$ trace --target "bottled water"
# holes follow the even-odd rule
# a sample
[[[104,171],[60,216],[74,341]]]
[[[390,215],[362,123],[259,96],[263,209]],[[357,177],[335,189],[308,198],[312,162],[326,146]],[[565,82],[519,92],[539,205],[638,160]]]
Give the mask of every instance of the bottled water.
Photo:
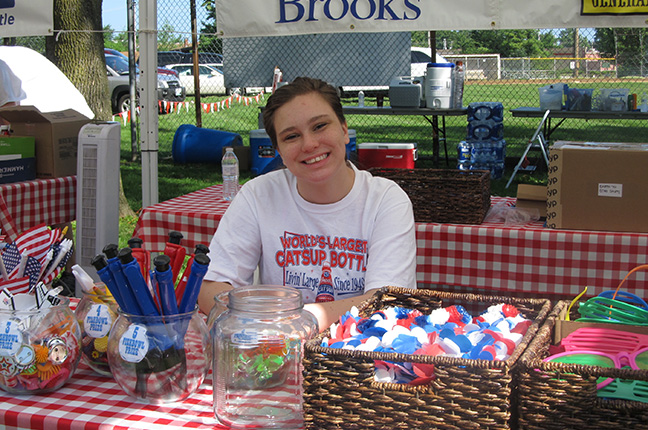
[[[360,107],[364,107],[365,103],[365,95],[363,91],[359,91],[358,96],[358,106]]]
[[[230,201],[234,198],[238,191],[239,183],[239,165],[238,160],[234,152],[232,147],[227,147],[221,162],[222,167],[223,187],[223,200]]]
[[[463,63],[462,61],[457,61],[456,66],[454,70],[453,89],[452,93],[453,101],[453,108],[463,108],[463,99],[464,81],[465,73]]]

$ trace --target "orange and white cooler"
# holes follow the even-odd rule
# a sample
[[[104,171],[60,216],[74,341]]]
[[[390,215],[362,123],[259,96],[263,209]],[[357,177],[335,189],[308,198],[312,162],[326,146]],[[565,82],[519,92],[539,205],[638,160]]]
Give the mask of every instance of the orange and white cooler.
[[[373,168],[401,168],[414,169],[417,156],[417,143],[361,143],[357,145],[359,167],[364,169]]]

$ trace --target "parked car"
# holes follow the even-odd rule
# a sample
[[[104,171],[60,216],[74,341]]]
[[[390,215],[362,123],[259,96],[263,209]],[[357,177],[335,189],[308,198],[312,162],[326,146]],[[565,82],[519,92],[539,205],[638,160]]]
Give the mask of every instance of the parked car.
[[[193,64],[193,55],[191,52],[175,51],[161,51],[157,53],[158,65],[165,67],[171,64]],[[222,54],[207,52],[198,52],[198,63],[212,66],[217,65],[222,66],[223,62],[223,58]]]
[[[130,109],[129,65],[127,60],[120,56],[112,55],[105,55],[108,80],[111,99],[111,106],[114,113],[126,111]],[[174,102],[184,101],[185,97],[185,91],[174,74],[157,74],[157,86],[158,100]],[[139,68],[135,69],[139,75]]]
[[[207,65],[198,65],[200,92],[203,94],[227,94],[230,92],[225,88],[224,81],[224,77],[222,71]],[[193,64],[168,64],[167,68],[177,72],[179,76],[180,83],[185,89],[187,95],[191,95],[195,94],[195,84],[193,70]]]
[[[119,56],[123,58],[127,61],[128,61],[128,56],[117,50],[109,48],[104,48],[104,54],[110,55],[114,55]],[[158,74],[167,75],[172,75],[176,77],[178,77],[177,73],[167,68],[158,66],[157,71]]]

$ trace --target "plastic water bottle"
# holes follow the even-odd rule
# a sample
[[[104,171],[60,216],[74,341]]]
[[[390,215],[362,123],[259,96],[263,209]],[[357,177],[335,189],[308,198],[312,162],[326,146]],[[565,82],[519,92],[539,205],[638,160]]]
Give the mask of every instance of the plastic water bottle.
[[[453,91],[453,108],[462,108],[464,84],[465,73],[462,61],[457,61],[456,66],[454,70]]]
[[[235,154],[232,147],[227,147],[221,162],[222,167],[223,187],[223,200],[230,201],[237,195],[239,184],[239,166],[238,159]]]
[[[361,89],[358,94],[358,106],[360,107],[364,107],[365,99],[365,95],[363,91]]]

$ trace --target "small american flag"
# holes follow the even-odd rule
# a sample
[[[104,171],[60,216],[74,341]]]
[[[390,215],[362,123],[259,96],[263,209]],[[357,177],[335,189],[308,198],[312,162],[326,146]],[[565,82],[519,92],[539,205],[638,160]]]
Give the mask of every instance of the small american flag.
[[[30,280],[28,276],[20,278],[7,281],[0,281],[0,288],[8,290],[13,295],[24,293],[28,293],[30,289]]]
[[[21,253],[25,253],[40,260],[44,258],[52,243],[52,232],[46,225],[42,224],[28,230],[19,236],[14,242]]]
[[[5,247],[2,253],[2,259],[8,274],[12,272],[20,263],[21,256],[15,242],[10,244]]]
[[[27,261],[25,267],[24,275],[29,277],[30,288],[35,286],[40,278],[41,266],[39,260],[31,256],[28,256]]]

